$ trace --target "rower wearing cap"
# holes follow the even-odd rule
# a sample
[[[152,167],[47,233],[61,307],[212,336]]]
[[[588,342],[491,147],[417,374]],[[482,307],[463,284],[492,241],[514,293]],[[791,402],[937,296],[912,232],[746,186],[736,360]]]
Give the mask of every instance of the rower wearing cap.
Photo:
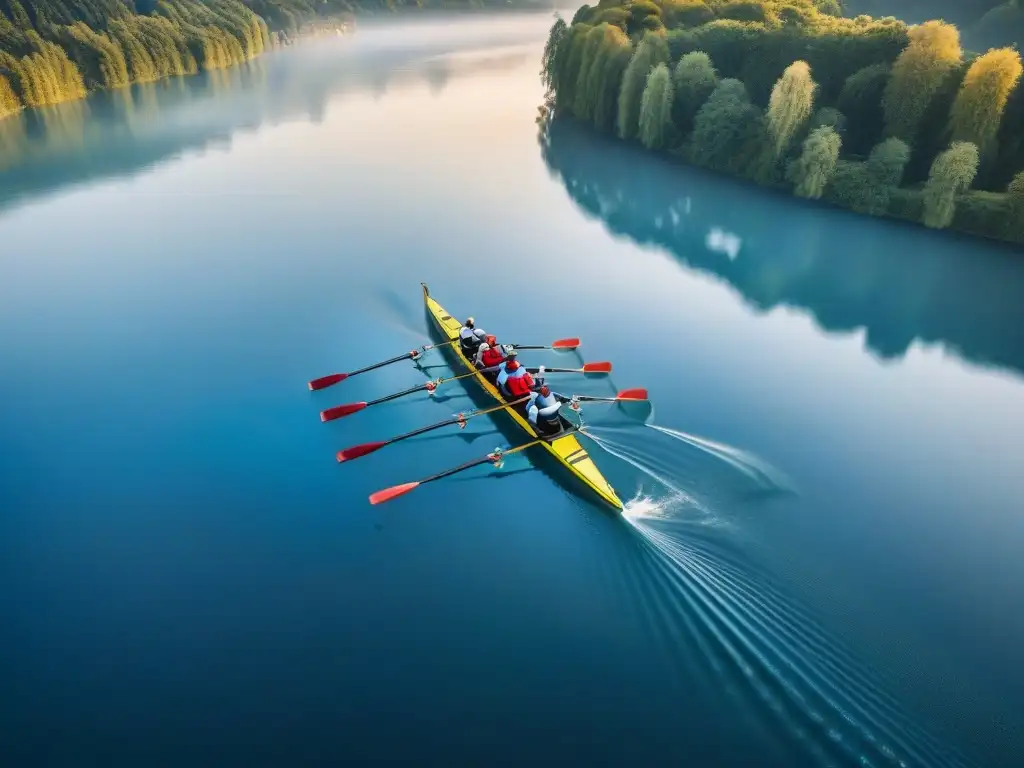
[[[506,398],[513,399],[527,396],[535,385],[532,376],[519,364],[515,350],[510,350],[508,359],[500,365],[497,380],[499,390]]]
[[[479,347],[475,360],[477,367],[485,369],[495,368],[505,360],[506,356],[506,351],[503,346],[498,344],[495,335],[487,335],[484,342]]]
[[[553,393],[548,386],[542,384],[538,391],[532,392],[526,406],[528,421],[536,428],[539,433],[550,434],[560,431],[561,427],[559,412],[562,403],[557,394]]]
[[[459,335],[459,342],[463,352],[470,358],[475,356],[479,347],[486,338],[487,334],[481,329],[476,328],[474,317],[469,317],[460,330]]]

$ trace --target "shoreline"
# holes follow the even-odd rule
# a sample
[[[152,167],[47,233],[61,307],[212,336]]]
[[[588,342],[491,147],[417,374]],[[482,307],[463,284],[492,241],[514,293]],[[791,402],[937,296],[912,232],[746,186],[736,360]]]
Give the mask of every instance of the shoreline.
[[[561,17],[551,26],[542,73],[546,93],[536,121],[541,125],[566,117],[587,125],[588,129],[643,148],[672,163],[711,171],[770,190],[856,213],[1018,246],[1024,243],[1024,154],[1019,143],[1024,86],[1020,56],[1014,49],[992,49],[979,56],[961,48],[955,27],[936,21],[911,27],[893,18],[837,19],[810,9],[787,37],[787,20],[771,16],[774,7],[762,5],[763,20],[747,23],[712,15],[689,22],[649,15],[645,32],[631,36],[625,31],[636,7],[614,0],[600,10],[583,10],[569,25]],[[983,126],[962,116],[980,105],[987,107]],[[980,83],[992,76],[999,78],[997,93],[985,92]],[[829,47],[816,44],[823,30],[830,31]],[[932,89],[921,91],[922,66]],[[727,4],[715,7],[721,14],[731,11]],[[757,40],[767,53],[751,45],[739,46]],[[915,103],[909,96],[924,93]]]
[[[294,30],[267,28],[265,45],[258,53],[218,66],[208,67],[198,66],[196,71],[177,75],[167,75],[145,80],[131,80],[119,86],[86,89],[80,94],[42,105],[30,105],[22,103],[14,109],[3,109],[5,85],[10,88],[14,97],[21,101],[7,81],[0,77],[0,123],[36,110],[81,101],[96,93],[119,91],[137,85],[166,81],[174,77],[190,77],[206,72],[229,69],[254,60],[266,53],[294,46],[304,41],[352,35],[367,21],[371,27],[382,21],[413,18],[446,19],[457,19],[475,16],[499,14],[503,16],[534,15],[540,12],[556,13],[570,7],[554,4],[534,4],[505,7],[495,6],[470,7],[457,9],[438,7],[417,8],[404,6],[399,8],[350,12],[308,20]],[[266,26],[266,19],[250,10],[254,17]],[[81,64],[69,58],[69,62],[81,73]],[[0,76],[4,71],[0,65]]]

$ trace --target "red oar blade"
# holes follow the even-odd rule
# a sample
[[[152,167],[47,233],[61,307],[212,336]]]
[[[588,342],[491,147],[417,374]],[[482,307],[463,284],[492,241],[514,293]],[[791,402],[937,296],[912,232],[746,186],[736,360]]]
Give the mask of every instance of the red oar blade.
[[[552,343],[551,348],[557,350],[562,349],[569,350],[576,349],[580,344],[580,338],[567,338],[557,340]]]
[[[342,373],[338,374],[333,374],[310,381],[308,385],[311,391],[319,390],[333,385],[342,381],[348,377],[348,374]]]
[[[611,362],[603,361],[601,362],[597,362],[585,363],[582,370],[585,373],[610,373],[612,370],[612,366]]]
[[[370,504],[375,505],[383,503],[409,492],[410,492],[420,485],[419,481],[395,486],[373,493],[369,498]]]
[[[321,421],[325,422],[343,417],[357,412],[367,407],[367,402],[359,402],[355,403],[345,404],[326,409],[321,412]]]
[[[634,388],[620,391],[616,396],[616,399],[622,401],[643,401],[648,400],[648,391],[643,388]]]
[[[344,449],[337,453],[336,458],[339,463],[355,459],[374,452],[385,446],[388,442],[382,441],[363,444]]]

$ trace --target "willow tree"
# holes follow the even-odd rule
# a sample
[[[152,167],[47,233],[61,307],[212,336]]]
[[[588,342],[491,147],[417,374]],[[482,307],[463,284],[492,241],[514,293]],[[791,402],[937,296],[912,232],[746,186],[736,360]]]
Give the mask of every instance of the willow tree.
[[[908,30],[909,42],[893,64],[883,97],[883,107],[887,134],[912,142],[916,136],[931,100],[940,89],[950,73],[960,65],[962,58],[958,29],[954,26],[938,21],[929,21]]]
[[[694,118],[698,111],[714,90],[718,82],[718,77],[709,55],[702,51],[694,51],[681,57],[673,73],[673,81],[674,91],[672,117],[675,124],[681,133],[687,134],[692,130]]]
[[[623,75],[633,53],[632,45],[627,35],[617,26],[607,25],[602,40],[598,60],[591,70],[587,88],[594,96],[592,121],[600,130],[614,130],[617,116],[617,102]]]
[[[560,53],[560,68],[557,74],[557,103],[560,108],[571,111],[575,103],[575,94],[587,35],[591,29],[591,25],[581,24],[575,24],[570,28],[566,39],[563,44],[565,49],[564,54]]]
[[[767,113],[767,127],[772,143],[772,148],[777,158],[782,156],[796,135],[811,117],[816,87],[807,62],[799,60],[792,63],[778,80],[772,90]]]
[[[1022,73],[1021,56],[1012,48],[992,49],[973,61],[965,76],[951,111],[950,124],[953,141],[966,141],[974,143],[982,154],[991,149],[997,135],[1005,106]]]
[[[835,172],[841,147],[841,138],[834,128],[827,126],[822,126],[811,132],[804,142],[801,156],[790,164],[787,175],[794,185],[794,193],[799,196],[819,200]]]
[[[619,96],[617,129],[620,137],[626,139],[635,138],[638,131],[642,97],[647,84],[648,75],[654,67],[669,60],[669,52],[667,43],[661,34],[647,31],[643,36],[624,72]]]
[[[0,71],[0,119],[21,109],[21,104],[14,90],[10,84],[6,76]]]
[[[607,24],[601,24],[590,29],[587,33],[582,45],[581,62],[575,86],[574,98],[571,107],[574,114],[579,118],[585,120],[592,120],[597,98],[597,89],[591,90],[593,83],[592,75],[594,71],[601,72],[601,52],[605,31],[611,27]]]
[[[671,74],[668,67],[664,62],[651,69],[641,100],[641,110],[639,120],[639,139],[647,148],[660,149],[667,147],[671,124],[672,106],[674,91]]]
[[[933,163],[923,191],[923,208],[922,223],[931,228],[945,228],[953,221],[956,205],[956,196],[969,188],[977,172],[979,161],[979,154],[977,146],[968,142],[954,142],[947,150],[938,155]]]

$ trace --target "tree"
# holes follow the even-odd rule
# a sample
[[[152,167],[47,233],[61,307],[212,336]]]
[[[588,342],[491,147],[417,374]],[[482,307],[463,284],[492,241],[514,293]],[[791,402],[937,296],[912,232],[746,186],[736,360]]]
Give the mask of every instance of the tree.
[[[541,78],[545,88],[546,94],[550,96],[556,93],[560,84],[558,75],[564,64],[561,57],[564,56],[565,46],[569,29],[562,17],[558,15],[549,32],[542,56]]]
[[[857,153],[865,152],[878,141],[884,130],[884,116],[882,101],[890,73],[889,65],[881,63],[868,66],[856,71],[845,80],[837,102],[838,109],[847,117],[847,131],[844,141],[849,151]]]
[[[21,109],[21,103],[5,75],[0,72],[0,119]]]
[[[701,51],[694,51],[681,57],[675,68],[673,75],[674,95],[672,116],[676,126],[683,135],[688,134],[692,129],[695,115],[713,91],[718,82],[718,77],[709,56]]]
[[[1012,47],[991,50],[974,60],[967,72],[952,108],[950,120],[953,141],[968,141],[976,144],[983,155],[991,148],[998,132],[1004,109],[1011,93],[1021,77],[1022,69],[1020,55]]]
[[[671,123],[672,105],[674,94],[671,74],[666,63],[661,63],[651,70],[641,101],[641,111],[639,119],[639,139],[647,148],[662,149],[667,145]]]
[[[977,146],[968,142],[953,142],[949,148],[938,156],[933,163],[923,191],[923,208],[922,223],[931,228],[945,228],[953,221],[956,205],[956,196],[969,188],[977,172],[979,161],[979,154]]]
[[[902,181],[904,170],[911,154],[910,147],[900,139],[890,138],[873,147],[866,165],[868,172],[877,183],[889,187],[899,187]]]
[[[960,64],[962,55],[957,27],[938,21],[929,21],[910,29],[908,43],[893,65],[883,98],[887,134],[912,142],[916,136],[931,99],[942,86],[947,77]]]
[[[694,162],[718,170],[746,175],[750,174],[752,167],[763,148],[760,143],[763,133],[763,115],[750,101],[745,87],[741,81],[734,79],[723,79],[696,115],[689,154]]]
[[[574,108],[576,92],[583,61],[583,57],[587,36],[592,26],[580,23],[572,26],[565,44],[567,49],[564,58],[564,67],[558,74],[557,102],[559,107],[569,111]]]
[[[804,61],[794,61],[784,72],[772,89],[767,114],[767,126],[775,156],[781,157],[799,130],[806,124],[812,113],[816,85],[812,78],[809,65]]]
[[[790,164],[788,176],[794,185],[794,193],[799,196],[814,199],[820,199],[829,181],[835,172],[841,146],[841,137],[831,126],[823,126],[816,129],[805,139],[801,156]]]
[[[624,32],[618,27],[609,25],[602,42],[600,66],[592,69],[590,88],[596,91],[597,95],[594,107],[593,122],[600,129],[610,131],[614,129],[617,120],[618,98],[624,73],[633,53],[632,44]]]
[[[601,24],[589,30],[583,42],[580,67],[575,88],[574,100],[572,106],[574,114],[579,118],[585,120],[592,120],[597,98],[597,89],[593,87],[592,71],[601,72],[601,50],[605,31],[612,28],[607,24]]]
[[[668,46],[662,35],[652,32],[646,32],[627,66],[623,76],[619,98],[617,127],[619,136],[625,139],[635,138],[638,130],[642,96],[646,87],[648,74],[656,66],[669,60]]]

